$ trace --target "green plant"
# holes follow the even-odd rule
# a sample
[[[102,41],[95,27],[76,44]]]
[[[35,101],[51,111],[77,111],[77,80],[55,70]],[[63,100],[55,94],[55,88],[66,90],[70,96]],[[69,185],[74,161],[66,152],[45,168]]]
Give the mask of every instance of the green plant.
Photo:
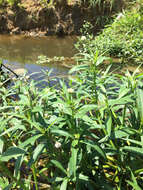
[[[12,5],[17,4],[22,0],[0,0],[0,5],[2,5],[6,3],[7,3],[12,6]]]
[[[142,53],[143,41],[142,42],[143,36],[142,34],[143,22],[142,5],[141,2],[139,7],[131,11],[127,11],[117,16],[114,21],[111,25],[107,25],[98,36],[94,37],[93,36],[88,34],[84,34],[86,38],[84,40],[80,39],[76,46],[79,50],[80,47],[80,52],[84,52],[87,53],[99,51],[99,54],[104,54],[104,55],[118,58],[122,58],[125,62],[132,62],[137,64],[141,64],[142,63],[142,59],[143,51]]]
[[[130,188],[142,189],[142,174],[143,170],[142,165],[142,129],[143,121],[142,100],[143,88],[142,84],[143,74],[137,74],[136,71],[131,75],[128,71],[125,76],[110,73],[110,66],[104,71],[98,69],[101,63],[108,58],[94,54],[84,53],[82,57],[83,64],[75,66],[70,72],[71,74],[76,72],[76,76],[71,78],[68,85],[63,81],[57,84],[58,90],[54,87],[46,87],[38,91],[37,82],[31,81],[30,83],[24,78],[15,82],[15,85],[8,89],[3,86],[0,90],[0,163],[0,173],[8,183],[6,187],[18,189],[39,189],[44,186],[48,189],[47,183],[54,189],[124,189],[132,189]]]

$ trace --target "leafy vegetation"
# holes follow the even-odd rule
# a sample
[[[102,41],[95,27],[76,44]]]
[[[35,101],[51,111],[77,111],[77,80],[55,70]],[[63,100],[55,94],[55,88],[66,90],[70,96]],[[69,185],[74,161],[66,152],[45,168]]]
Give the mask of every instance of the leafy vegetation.
[[[77,45],[78,48],[81,48],[81,52],[89,53],[89,55],[91,51],[93,53],[98,50],[100,55],[101,54],[106,55],[108,56],[122,58],[123,62],[130,62],[138,64],[141,64],[143,60],[143,50],[142,52],[143,46],[143,32],[142,34],[143,26],[143,10],[142,12],[143,5],[142,1],[139,1],[138,4],[133,5],[135,8],[132,7],[132,9],[119,14],[111,25],[107,25],[99,35],[95,37],[92,36],[94,35],[89,35],[89,31],[87,26],[87,24],[85,28],[84,38],[82,37]]]
[[[73,190],[94,190],[98,189],[105,190],[133,190],[139,190],[143,189],[143,82],[143,73],[138,74],[138,69],[131,74],[128,70],[124,76],[111,73],[111,64],[104,70],[100,70],[100,65],[107,60],[112,63],[112,59],[104,56],[106,55],[120,57],[127,60],[132,60],[138,63],[141,61],[139,50],[141,47],[141,38],[142,22],[141,11],[139,7],[138,12],[134,10],[131,17],[130,12],[125,12],[122,17],[107,28],[103,30],[103,33],[94,39],[89,33],[90,24],[85,24],[84,34],[77,45],[80,52],[79,64],[70,70],[70,77],[68,84],[62,80],[57,82],[56,85],[52,86],[52,80],[49,79],[49,73],[47,73],[47,82],[45,87],[41,89],[39,88],[41,81],[36,82],[25,76],[14,81],[9,89],[6,84],[8,80],[6,75],[4,76],[1,68],[2,62],[0,64],[0,151],[0,189],[8,190],[13,189],[18,189],[29,190],[34,189]],[[39,62],[48,61],[48,57],[39,57]],[[54,57],[54,60],[61,61],[60,57]],[[128,54],[124,40],[128,40],[126,44],[128,48]],[[137,54],[135,54],[135,46]]]
[[[142,143],[143,130],[142,132],[143,118],[143,87],[142,82],[143,74],[137,74],[135,71],[132,75],[128,72],[123,76],[110,73],[110,67],[103,71],[99,70],[99,66],[106,58],[97,54],[91,55],[84,54],[83,64],[72,68],[71,73],[76,73],[76,76],[71,77],[68,86],[62,81],[56,86],[51,87],[47,85],[44,89],[38,90],[36,81],[27,81],[26,77],[15,82],[14,86],[8,89],[1,85],[0,94],[0,158],[1,188],[10,189],[38,189],[43,188],[48,189],[49,185],[53,189],[107,189],[142,189],[143,175],[142,160],[143,154]]]
[[[0,5],[7,3],[10,5],[18,4],[18,3],[22,1],[20,0],[0,0]]]

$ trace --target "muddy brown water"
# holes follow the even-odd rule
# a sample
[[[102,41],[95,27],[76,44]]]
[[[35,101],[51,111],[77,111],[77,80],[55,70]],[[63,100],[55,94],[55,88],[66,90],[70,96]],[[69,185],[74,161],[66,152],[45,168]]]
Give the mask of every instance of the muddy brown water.
[[[36,64],[37,59],[38,61],[38,56],[42,55],[50,57],[59,56],[72,57],[75,53],[74,43],[76,42],[76,37],[71,37],[59,38],[54,36],[37,38],[31,37],[27,37],[20,35],[10,36],[12,35],[0,35],[0,58],[4,59],[3,60],[3,63],[7,65],[12,69],[21,71],[19,70],[25,69],[27,70],[29,74],[37,72],[42,73],[42,70],[47,70],[48,72],[51,68],[53,70],[51,76],[52,74],[52,77],[56,76],[62,77],[67,75],[69,70],[69,69],[65,67],[60,64],[52,63],[48,63],[40,65],[41,64]]]
[[[33,79],[39,79],[44,76],[43,75],[43,70],[46,71],[50,71],[52,68],[51,78],[67,78],[69,69],[58,63],[56,63],[36,64],[37,59],[38,61],[38,56],[43,55],[47,56],[51,58],[55,56],[59,56],[72,57],[76,52],[74,46],[76,42],[77,38],[75,36],[71,36],[63,38],[59,38],[55,36],[42,37],[40,38],[28,37],[20,35],[0,35],[0,58],[2,58],[4,63],[9,66],[12,70],[17,70],[19,74],[23,73],[24,69],[28,71],[28,75],[33,73],[38,72],[40,73],[33,75]],[[121,71],[125,72],[127,69],[132,72],[136,69],[136,66],[132,66],[128,65],[121,68],[119,63],[116,63],[114,69],[118,68],[119,71]],[[143,67],[141,67],[139,72],[143,72]]]

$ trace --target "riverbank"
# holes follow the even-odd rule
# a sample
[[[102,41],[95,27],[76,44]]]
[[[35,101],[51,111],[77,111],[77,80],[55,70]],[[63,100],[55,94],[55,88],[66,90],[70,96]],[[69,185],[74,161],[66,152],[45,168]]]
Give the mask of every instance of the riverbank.
[[[48,4],[48,3],[41,4],[40,0],[37,1],[33,0],[21,0],[20,3],[12,6],[7,4],[0,6],[0,33],[21,34],[28,36],[42,36],[55,35],[55,34],[60,36],[65,35],[74,35],[72,34],[80,35],[80,29],[85,21],[93,23],[93,32],[100,30],[98,29],[104,26],[104,25],[112,15],[118,12],[122,9],[124,5],[123,1],[114,3],[112,9],[109,3],[106,3],[106,6],[100,5],[98,4],[94,7],[90,7],[86,4],[80,4],[79,1],[69,1],[65,3],[67,1],[62,1],[63,3]]]
[[[124,75],[114,73],[112,69],[114,60],[120,62],[124,66],[127,60],[131,60],[129,55],[133,56],[134,64],[138,64],[138,58],[143,57],[141,50],[142,50],[142,0],[141,1],[141,6],[137,9],[130,12],[124,12],[122,18],[114,21],[112,25],[104,29],[100,35],[95,37],[90,35],[87,27],[86,34],[79,38],[76,47],[79,53],[78,64],[69,71],[70,78],[67,81],[62,74],[60,81],[55,79],[52,75],[51,71],[47,71],[43,68],[46,75],[45,80],[39,76],[39,70],[34,79],[39,81],[32,80],[27,76],[15,77],[10,88],[6,84],[8,79],[3,74],[2,59],[0,63],[1,67],[0,78],[0,145],[0,189],[22,190],[45,190],[49,189],[56,190],[98,190],[115,190],[119,189],[130,190],[134,189],[139,190],[143,189],[143,167],[142,169],[143,148],[143,73],[138,73],[138,69],[131,71],[127,69]],[[51,46],[57,45],[59,40],[59,47],[62,48],[62,43],[66,38],[57,38],[52,41],[45,41],[52,37],[37,38],[25,37],[21,39],[19,35],[12,39],[7,36],[4,40],[0,39],[1,48],[0,53],[4,53],[1,58],[5,56],[11,58],[22,58],[22,64],[28,61],[31,55],[35,60],[34,55],[40,55],[39,50],[42,54],[46,51],[49,43],[49,50],[56,55],[59,49]],[[64,57],[52,56],[47,58],[44,53],[38,60],[40,67],[44,62],[59,61],[70,60]],[[38,46],[36,45],[38,41],[43,39],[42,43],[38,42]],[[129,50],[133,50],[136,54],[132,54]],[[69,48],[63,48],[64,53]],[[115,70],[120,65],[115,64]],[[68,47],[72,44],[68,42]],[[115,59],[110,59],[115,56]],[[61,51],[58,52],[63,55]]]

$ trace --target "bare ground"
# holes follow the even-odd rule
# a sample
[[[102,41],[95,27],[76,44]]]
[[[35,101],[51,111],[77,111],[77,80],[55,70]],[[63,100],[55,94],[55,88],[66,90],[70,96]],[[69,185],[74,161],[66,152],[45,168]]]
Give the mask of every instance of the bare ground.
[[[53,4],[43,4],[42,6],[39,0],[21,0],[21,4],[17,6],[6,6],[0,7],[0,33],[20,34],[20,33],[32,36],[41,36],[57,34],[58,36],[76,34],[76,35],[80,34],[80,30],[85,20],[91,22],[94,26],[93,32],[98,30],[99,24],[97,26],[97,20],[101,20],[101,25],[107,17],[112,14],[112,13],[108,7],[104,10],[98,7],[94,8],[90,8],[87,6],[83,6],[79,4],[79,0],[72,0],[68,1],[69,3],[65,0],[57,0],[55,4],[53,0]],[[117,8],[120,10],[121,5]],[[118,10],[113,10],[114,13]]]

